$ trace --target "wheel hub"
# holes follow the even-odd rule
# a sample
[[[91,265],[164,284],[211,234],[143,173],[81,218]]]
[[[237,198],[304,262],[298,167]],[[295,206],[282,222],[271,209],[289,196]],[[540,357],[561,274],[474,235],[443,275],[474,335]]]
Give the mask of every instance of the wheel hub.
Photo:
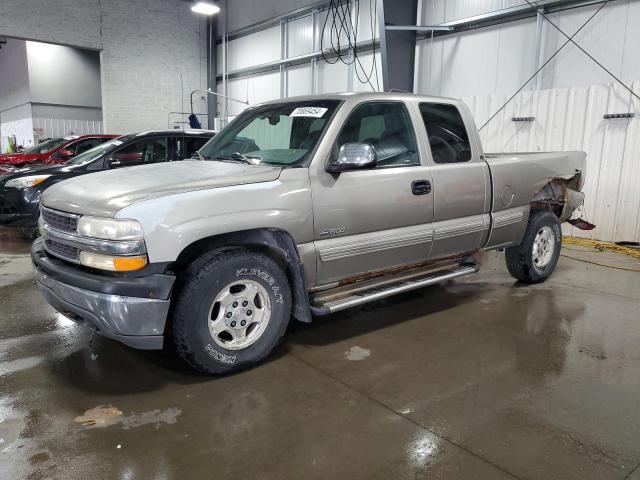
[[[251,280],[242,280],[244,281],[231,283],[221,290],[215,298],[209,311],[208,326],[212,339],[220,346],[229,350],[240,350],[248,347],[260,338],[265,331],[271,315],[271,303],[267,290],[258,282]]]
[[[543,226],[537,233],[534,239],[532,250],[532,256],[533,264],[538,268],[543,268],[547,266],[552,259],[555,248],[554,230],[547,226]]]

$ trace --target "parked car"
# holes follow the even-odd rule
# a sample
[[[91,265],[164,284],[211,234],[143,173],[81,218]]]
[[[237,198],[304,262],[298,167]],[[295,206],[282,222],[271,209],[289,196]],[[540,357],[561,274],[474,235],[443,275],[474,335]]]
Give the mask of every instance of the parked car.
[[[17,227],[27,234],[37,232],[38,207],[42,192],[52,185],[66,179],[104,170],[110,170],[137,165],[144,165],[185,159],[190,157],[212,137],[215,132],[206,130],[169,130],[129,134],[112,139],[76,156],[62,165],[42,165],[19,169],[0,176],[0,225]]]
[[[56,184],[44,193],[41,204],[41,235],[31,248],[36,281],[49,303],[69,317],[98,330],[103,335],[137,348],[160,349],[166,341],[192,368],[215,375],[249,367],[264,359],[282,338],[290,318],[309,323],[313,315],[328,314],[402,292],[478,272],[475,255],[484,250],[506,249],[507,268],[516,279],[529,284],[544,281],[554,271],[561,247],[561,225],[583,201],[585,152],[484,154],[470,113],[462,101],[400,93],[364,93],[314,96],[275,101],[248,108],[198,152],[206,161],[187,161],[105,172]]]
[[[89,150],[119,135],[109,134],[92,134],[90,135],[72,135],[63,137],[53,138],[17,153],[4,154],[0,154],[0,174],[34,163],[43,164],[56,164],[63,163],[73,157]]]

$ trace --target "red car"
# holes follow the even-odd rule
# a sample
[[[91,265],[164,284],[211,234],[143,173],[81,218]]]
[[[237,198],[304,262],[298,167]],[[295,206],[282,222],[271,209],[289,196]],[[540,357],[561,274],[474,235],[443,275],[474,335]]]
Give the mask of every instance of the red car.
[[[75,156],[118,136],[110,134],[92,134],[88,135],[72,135],[64,137],[53,138],[18,153],[0,154],[0,171],[25,166],[28,164],[36,162],[44,164],[56,164],[63,163]]]

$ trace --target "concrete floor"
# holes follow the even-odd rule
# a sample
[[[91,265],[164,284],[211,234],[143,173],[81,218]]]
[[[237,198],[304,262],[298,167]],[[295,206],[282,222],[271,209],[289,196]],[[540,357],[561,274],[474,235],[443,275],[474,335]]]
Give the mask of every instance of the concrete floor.
[[[322,319],[310,326],[292,325],[283,345],[268,362],[252,370],[229,377],[209,378],[192,374],[172,358],[153,352],[139,352],[97,336],[89,348],[89,334],[50,309],[31,284],[27,245],[5,230],[0,232],[0,322],[0,479],[97,478],[156,479],[225,478],[336,478],[575,479],[640,478],[640,273],[621,271],[562,258],[552,280],[537,286],[517,285],[505,271],[501,254],[489,255],[480,275],[410,293],[363,308]],[[640,268],[640,263],[621,256],[566,251],[573,256]]]

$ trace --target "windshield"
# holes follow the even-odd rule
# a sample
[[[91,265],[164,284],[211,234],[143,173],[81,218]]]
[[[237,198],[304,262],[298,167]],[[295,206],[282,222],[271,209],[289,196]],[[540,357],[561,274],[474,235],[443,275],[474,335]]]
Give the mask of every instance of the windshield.
[[[337,100],[294,102],[267,105],[246,110],[209,142],[198,151],[207,160],[240,161],[255,164],[266,164],[287,167],[303,166],[321,137],[330,119],[341,102]]]
[[[65,165],[83,165],[91,162],[102,156],[102,155],[111,151],[119,147],[124,143],[134,137],[133,135],[128,135],[126,136],[122,136],[101,144],[74,157],[65,163]]]
[[[43,154],[48,152],[75,138],[73,137],[59,137],[57,138],[53,138],[23,151],[23,153],[36,154]]]

